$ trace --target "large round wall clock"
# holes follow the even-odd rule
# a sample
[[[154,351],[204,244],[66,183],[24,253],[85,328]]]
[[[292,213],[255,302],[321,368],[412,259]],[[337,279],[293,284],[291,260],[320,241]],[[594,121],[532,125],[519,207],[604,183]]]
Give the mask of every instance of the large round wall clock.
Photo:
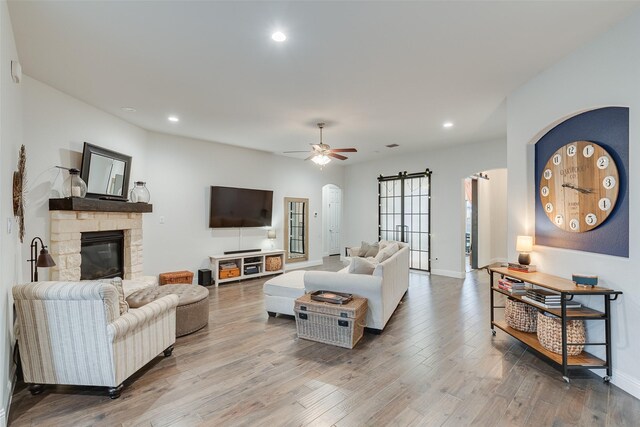
[[[543,169],[540,179],[539,196],[544,210],[547,216],[557,227],[570,232],[584,232],[592,230],[602,224],[612,212],[616,204],[619,190],[619,175],[614,159],[604,148],[594,142],[586,141],[575,141],[565,145],[552,154]]]

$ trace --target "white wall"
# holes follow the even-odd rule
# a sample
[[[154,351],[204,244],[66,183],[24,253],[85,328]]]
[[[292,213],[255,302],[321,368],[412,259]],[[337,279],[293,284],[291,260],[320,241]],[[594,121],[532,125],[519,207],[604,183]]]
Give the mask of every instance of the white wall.
[[[22,142],[22,85],[13,83],[10,71],[10,62],[18,58],[6,1],[1,1],[0,6],[0,159],[1,164],[0,175],[0,257],[0,330],[2,335],[0,339],[0,425],[5,425],[11,396],[12,383],[15,366],[12,362],[12,350],[15,339],[13,335],[13,300],[11,294],[11,287],[20,280],[20,266],[22,261],[19,249],[19,240],[15,225],[12,204],[12,181],[13,171],[17,169],[17,164],[19,149]],[[8,220],[13,224],[11,233],[7,229]]]
[[[517,90],[508,99],[508,152],[507,156],[509,175],[508,244],[511,257],[515,257],[515,236],[519,234],[532,234],[534,230],[534,200],[535,195],[533,170],[534,160],[534,143],[551,127],[564,118],[585,110],[606,106],[630,106],[630,162],[629,179],[630,223],[630,254],[629,259],[549,247],[535,246],[532,261],[541,271],[566,277],[575,272],[600,275],[600,285],[624,291],[624,295],[613,305],[613,382],[634,395],[640,398],[640,365],[636,362],[640,349],[640,334],[636,326],[640,324],[640,288],[636,282],[640,273],[640,223],[635,220],[640,213],[640,169],[640,153],[637,142],[640,137],[640,54],[640,12],[637,12],[604,35],[586,45]],[[592,323],[587,333],[595,338],[603,330]],[[592,304],[596,301],[582,300]]]
[[[431,201],[432,217],[431,221],[432,273],[461,278],[465,275],[464,260],[462,256],[464,249],[464,222],[465,216],[463,179],[473,173],[483,170],[506,167],[505,141],[491,141],[479,143],[455,146],[405,155],[385,156],[379,160],[347,166],[345,173],[344,210],[345,214],[343,230],[346,235],[344,241],[347,246],[358,246],[362,240],[369,241],[377,241],[378,212],[377,203],[378,175],[394,175],[401,171],[419,172],[429,168],[432,172],[432,197]]]
[[[273,209],[273,223],[277,236],[275,248],[284,248],[284,197],[309,198],[309,262],[288,265],[287,269],[322,263],[322,186],[331,183],[342,186],[344,168],[333,163],[320,170],[315,164],[258,151],[192,139],[149,132],[148,149],[146,157],[147,175],[134,177],[147,182],[155,212],[145,215],[144,228],[145,273],[152,274],[168,271],[185,269],[195,271],[200,268],[209,268],[209,256],[232,250],[252,248],[271,248],[266,229],[257,228],[235,229],[209,229],[208,224],[210,196],[210,186],[215,185],[274,190]]]
[[[25,218],[25,243],[22,247],[23,259],[29,259],[29,241],[36,236],[42,237],[47,245],[50,237],[48,201],[49,197],[61,197],[62,184],[68,173],[54,167],[59,166],[80,168],[84,141],[133,156],[131,179],[145,174],[146,163],[145,158],[147,132],[139,128],[76,99],[32,78],[25,76],[22,84],[24,92],[23,111],[24,133],[24,143],[26,148],[28,177],[27,214]],[[25,280],[29,280],[29,264],[25,262],[21,265]],[[49,269],[39,269],[40,280],[47,280],[49,276]]]
[[[482,267],[497,262],[505,262],[507,258],[507,169],[503,168],[481,172],[489,176],[490,180],[478,179],[478,243],[475,248],[478,252],[478,266]]]

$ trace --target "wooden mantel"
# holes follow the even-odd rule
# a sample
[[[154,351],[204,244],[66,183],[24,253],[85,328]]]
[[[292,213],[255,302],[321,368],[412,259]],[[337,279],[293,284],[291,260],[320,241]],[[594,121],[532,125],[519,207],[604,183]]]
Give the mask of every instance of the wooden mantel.
[[[71,197],[69,198],[63,198],[49,199],[49,211],[81,211],[104,212],[146,213],[152,212],[153,204],[141,203],[135,203],[119,201],[94,199],[88,198]]]

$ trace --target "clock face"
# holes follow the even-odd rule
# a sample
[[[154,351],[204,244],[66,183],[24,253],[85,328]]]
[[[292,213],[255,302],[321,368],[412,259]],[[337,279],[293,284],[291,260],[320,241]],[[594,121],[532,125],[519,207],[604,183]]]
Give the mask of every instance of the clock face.
[[[575,232],[584,232],[589,231],[601,225],[612,212],[617,200],[619,189],[619,177],[617,168],[614,160],[606,150],[597,144],[589,141],[576,141],[567,144],[556,151],[548,160],[543,169],[540,182],[539,195],[543,208],[548,218],[558,227],[566,231]]]

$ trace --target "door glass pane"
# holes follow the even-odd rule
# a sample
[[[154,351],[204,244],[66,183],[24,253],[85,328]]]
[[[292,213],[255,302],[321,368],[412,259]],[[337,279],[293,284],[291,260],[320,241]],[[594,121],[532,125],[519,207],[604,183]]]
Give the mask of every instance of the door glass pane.
[[[425,233],[429,232],[428,221],[428,215],[424,214],[420,215],[420,231]]]
[[[420,257],[420,261],[422,268],[420,269],[426,269],[429,264],[429,253],[427,252],[421,252]]]

